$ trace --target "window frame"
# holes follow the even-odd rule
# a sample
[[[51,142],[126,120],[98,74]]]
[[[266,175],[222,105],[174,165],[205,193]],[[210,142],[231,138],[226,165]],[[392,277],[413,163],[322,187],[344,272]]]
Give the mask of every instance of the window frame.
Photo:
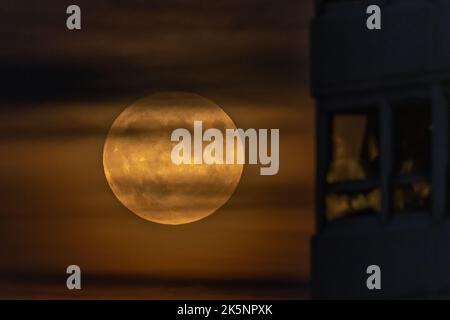
[[[390,183],[391,188],[390,193],[390,211],[387,215],[392,216],[400,214],[423,213],[431,213],[432,197],[432,191],[430,192],[429,201],[430,208],[410,210],[402,210],[398,211],[395,209],[394,200],[396,188],[400,188],[410,186],[415,183],[426,182],[432,187],[433,150],[433,129],[430,133],[428,150],[429,154],[429,168],[424,171],[409,173],[404,173],[394,172],[397,170],[396,165],[395,152],[393,151],[397,146],[395,145],[396,139],[395,134],[397,125],[395,116],[394,115],[398,110],[402,108],[406,109],[411,107],[399,104],[409,103],[407,101],[426,101],[429,111],[430,126],[433,126],[433,98],[428,94],[415,94],[417,95],[399,96],[390,97],[388,104],[392,114],[391,130],[392,155]]]
[[[450,217],[450,202],[446,201],[447,190],[450,183],[450,161],[448,153],[450,137],[450,86],[444,88],[439,84],[413,85],[407,88],[403,87],[394,88],[385,92],[379,92],[375,91],[366,95],[341,95],[335,98],[327,97],[317,99],[316,114],[316,155],[317,159],[316,176],[316,231],[327,230],[332,226],[331,230],[340,230],[344,232],[351,226],[356,226],[366,229],[373,229],[388,222],[407,219],[413,221],[434,218]],[[337,113],[363,112],[368,107],[374,107],[378,111],[379,119],[379,143],[380,157],[378,186],[381,193],[381,215],[356,215],[351,219],[344,218],[328,221],[326,217],[325,198],[329,190],[341,189],[352,190],[355,184],[359,184],[363,188],[373,187],[373,183],[369,183],[365,180],[331,186],[327,183],[326,178],[329,163],[332,159],[332,145],[330,139],[332,120],[332,116]],[[395,102],[410,99],[427,100],[430,107],[430,121],[433,126],[430,139],[430,159],[429,182],[431,186],[430,200],[430,208],[423,212],[413,212],[406,214],[396,214],[393,209],[394,180],[393,167],[393,132],[395,124],[393,120],[393,110]],[[414,177],[399,177],[396,182],[409,181],[414,180]],[[445,152],[443,155],[435,146],[445,144]]]
[[[380,115],[381,105],[379,98],[362,99],[337,101],[318,106],[316,129],[318,146],[317,148],[318,172],[316,179],[316,190],[318,202],[316,202],[317,220],[317,228],[320,229],[331,224],[336,224],[343,220],[347,220],[367,217],[370,215],[362,214],[357,214],[346,217],[328,220],[326,216],[326,197],[330,192],[343,193],[363,193],[378,188],[381,193],[380,176],[380,168],[374,178],[363,180],[343,181],[328,183],[326,178],[329,166],[332,160],[332,144],[331,139],[333,128],[333,117],[338,114],[369,114],[373,112],[378,119],[378,129],[377,136],[379,140],[378,145],[381,152],[380,139],[381,119]],[[379,214],[373,215],[369,216],[379,216]]]

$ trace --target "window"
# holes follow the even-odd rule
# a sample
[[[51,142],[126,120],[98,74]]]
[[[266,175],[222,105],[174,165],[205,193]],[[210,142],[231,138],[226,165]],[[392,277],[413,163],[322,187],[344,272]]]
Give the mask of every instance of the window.
[[[394,126],[393,134],[394,142],[394,194],[393,198],[394,204],[394,211],[399,212],[423,210],[430,209],[430,198],[431,188],[430,184],[431,152],[431,107],[429,102],[425,100],[408,100],[393,104]]]
[[[367,213],[374,213],[380,211],[380,190],[377,188],[367,192],[355,190],[351,192],[331,192],[326,195],[326,212],[327,220],[332,220],[343,217],[348,216]]]
[[[431,213],[431,203],[432,144],[433,130],[440,129],[443,133],[447,119],[444,111],[440,123],[432,124],[432,102],[426,98],[409,98],[389,101],[381,107],[374,106],[346,108],[340,111],[328,111],[329,116],[323,124],[328,123],[328,140],[325,144],[326,148],[320,172],[323,180],[319,190],[323,200],[321,209],[325,223],[343,218],[371,214],[383,213],[383,218],[393,214],[404,214],[412,212]],[[442,176],[442,189],[450,189],[445,187],[445,179],[450,182],[450,177]],[[436,208],[444,209],[444,199],[440,204],[438,195]],[[380,133],[383,133],[383,149],[380,148]],[[437,148],[445,148],[445,138],[441,144],[437,143]],[[445,192],[450,196],[450,191],[442,190],[442,198]],[[441,156],[446,158],[446,150],[442,151]],[[386,122],[380,123],[381,118]],[[447,206],[450,201],[448,195]],[[381,169],[381,158],[383,165]]]
[[[331,135],[330,140],[331,150],[330,159],[326,175],[327,191],[325,206],[327,220],[333,220],[341,217],[365,213],[380,212],[380,192],[378,186],[379,163],[378,113],[376,108],[367,108],[362,111],[346,112],[333,114],[331,121]]]
[[[378,171],[379,150],[377,132],[377,116],[366,114],[338,114],[333,117],[332,130],[332,159],[327,174],[327,182],[331,183],[341,181],[363,180],[374,177]]]

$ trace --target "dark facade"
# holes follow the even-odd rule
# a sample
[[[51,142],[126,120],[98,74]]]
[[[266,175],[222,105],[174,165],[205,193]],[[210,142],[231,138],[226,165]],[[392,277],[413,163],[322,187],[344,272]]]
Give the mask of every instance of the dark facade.
[[[450,159],[448,155],[450,91],[450,0],[388,0],[384,1],[346,0],[316,0],[316,14],[311,26],[311,76],[312,92],[317,104],[317,117],[316,233],[312,239],[312,298],[422,298],[450,296],[450,192],[449,175]],[[366,26],[366,8],[374,3],[382,9],[382,30],[368,30]],[[366,267],[373,264],[381,267],[382,290],[368,290],[366,286]]]

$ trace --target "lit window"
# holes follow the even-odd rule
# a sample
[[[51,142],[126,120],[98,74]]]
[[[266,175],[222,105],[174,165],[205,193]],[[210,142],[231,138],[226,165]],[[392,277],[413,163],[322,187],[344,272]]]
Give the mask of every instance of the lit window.
[[[332,182],[358,180],[362,180],[374,177],[378,171],[378,167],[379,151],[377,133],[378,127],[376,114],[338,114],[333,117],[332,126],[332,156],[327,175],[327,182]]]
[[[378,114],[375,108],[368,109],[364,111],[359,111],[333,114],[331,125],[331,154],[326,177],[328,189],[325,201],[325,206],[327,221],[346,216],[380,211],[380,194],[377,183],[379,161],[378,124]]]
[[[333,220],[341,217],[354,215],[368,213],[380,212],[380,193],[379,189],[374,189],[366,192],[329,193],[326,197],[326,214],[327,220]]]

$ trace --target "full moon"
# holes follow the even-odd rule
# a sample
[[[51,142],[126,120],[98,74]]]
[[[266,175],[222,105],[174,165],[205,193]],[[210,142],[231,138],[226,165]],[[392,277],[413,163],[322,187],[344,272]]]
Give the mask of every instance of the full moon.
[[[118,200],[126,207],[140,217],[156,223],[176,225],[190,223],[207,217],[226,203],[234,192],[240,180],[243,169],[243,164],[174,164],[171,159],[172,148],[179,142],[171,142],[171,132],[178,128],[187,128],[193,136],[193,121],[202,120],[204,129],[216,128],[224,132],[226,128],[236,129],[235,125],[228,115],[218,105],[196,94],[179,92],[167,92],[152,95],[138,101],[127,108],[116,118],[111,127],[104,144],[103,157],[104,172],[109,185]]]

